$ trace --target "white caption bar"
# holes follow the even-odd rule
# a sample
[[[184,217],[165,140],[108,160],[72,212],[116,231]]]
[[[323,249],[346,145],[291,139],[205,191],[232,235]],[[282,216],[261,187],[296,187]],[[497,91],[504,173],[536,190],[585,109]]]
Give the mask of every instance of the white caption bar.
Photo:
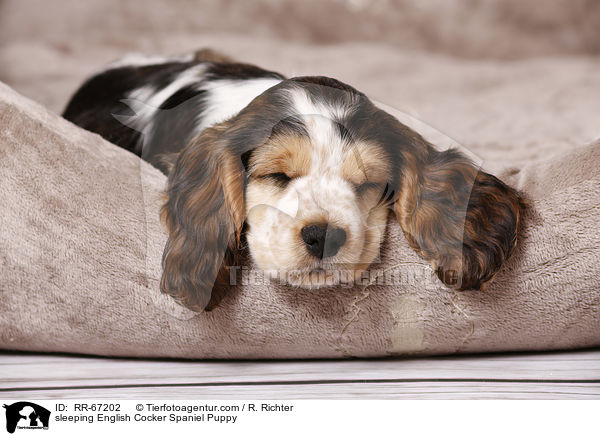
[[[204,434],[217,435],[240,435],[240,431],[263,435],[308,432],[315,434],[404,434],[408,435],[425,434],[495,435],[516,434],[585,434],[596,425],[592,420],[597,415],[598,403],[591,401],[352,401],[345,400],[233,401],[191,400],[187,401],[139,400],[116,401],[76,400],[51,401],[30,399],[3,401],[4,409],[0,423],[0,434],[32,435],[111,435],[152,434],[167,431],[180,435]],[[41,433],[32,430],[46,430]]]

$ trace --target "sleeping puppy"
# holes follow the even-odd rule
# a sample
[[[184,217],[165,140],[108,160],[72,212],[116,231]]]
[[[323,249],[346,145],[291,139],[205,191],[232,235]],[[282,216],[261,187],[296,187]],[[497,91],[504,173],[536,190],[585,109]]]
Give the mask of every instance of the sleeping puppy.
[[[315,288],[354,281],[376,259],[391,209],[411,246],[431,264],[439,279],[449,287],[460,289],[481,289],[493,278],[516,244],[522,202],[519,194],[492,175],[481,171],[456,150],[437,151],[422,137],[373,104],[362,92],[327,76],[290,78],[251,65],[236,63],[212,51],[203,50],[192,55],[175,58],[126,57],[86,81],[70,100],[63,117],[142,157],[169,176],[162,216],[169,235],[163,254],[161,289],[192,310],[213,309],[229,287],[229,272],[245,244],[256,267],[297,286]]]

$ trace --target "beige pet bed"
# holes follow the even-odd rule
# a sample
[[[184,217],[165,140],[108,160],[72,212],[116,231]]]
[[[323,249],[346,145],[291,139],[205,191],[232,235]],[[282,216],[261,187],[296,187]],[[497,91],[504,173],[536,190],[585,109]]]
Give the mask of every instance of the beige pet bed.
[[[380,264],[370,282],[352,288],[340,287],[316,291],[303,290],[270,283],[248,283],[234,289],[217,309],[209,313],[194,313],[176,304],[157,289],[165,234],[157,219],[165,177],[135,156],[75,126],[0,83],[0,349],[156,357],[217,358],[293,358],[403,355],[573,348],[600,346],[600,145],[584,146],[560,157],[532,164],[500,176],[527,195],[533,204],[526,216],[519,248],[485,292],[448,290],[441,285],[427,264],[410,249],[398,225],[391,221]]]

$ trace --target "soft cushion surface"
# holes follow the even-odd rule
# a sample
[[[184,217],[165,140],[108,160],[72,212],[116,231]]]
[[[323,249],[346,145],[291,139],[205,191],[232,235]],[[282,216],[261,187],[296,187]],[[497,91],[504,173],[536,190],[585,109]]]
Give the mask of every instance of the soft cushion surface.
[[[160,257],[166,236],[157,218],[165,179],[159,172],[135,156],[76,127],[0,83],[0,278],[0,347],[6,349],[67,352],[131,356],[203,358],[288,358],[373,356],[570,348],[600,345],[600,208],[600,144],[580,147],[562,155],[529,164],[499,175],[525,193],[531,202],[517,250],[485,292],[447,290],[433,275],[429,266],[410,249],[397,224],[391,220],[380,264],[374,265],[371,280],[360,285],[309,291],[249,278],[244,284],[235,288],[214,312],[192,313],[159,292]]]

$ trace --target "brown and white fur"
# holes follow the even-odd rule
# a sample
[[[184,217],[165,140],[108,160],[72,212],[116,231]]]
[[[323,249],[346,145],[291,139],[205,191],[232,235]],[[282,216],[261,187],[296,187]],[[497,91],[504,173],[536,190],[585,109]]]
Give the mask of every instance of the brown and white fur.
[[[72,98],[64,113],[64,117],[141,156],[169,176],[162,216],[169,234],[163,257],[162,290],[193,310],[213,309],[229,288],[229,268],[235,265],[245,241],[254,264],[272,276],[287,277],[293,285],[315,288],[355,280],[377,257],[390,211],[394,214],[413,249],[430,262],[438,277],[448,286],[459,289],[481,289],[493,278],[516,244],[522,203],[518,193],[490,174],[482,172],[457,150],[438,151],[422,137],[376,106],[360,91],[326,76],[287,78],[251,65],[236,63],[209,50],[185,57],[163,59],[136,57],[117,62],[85,82]]]

